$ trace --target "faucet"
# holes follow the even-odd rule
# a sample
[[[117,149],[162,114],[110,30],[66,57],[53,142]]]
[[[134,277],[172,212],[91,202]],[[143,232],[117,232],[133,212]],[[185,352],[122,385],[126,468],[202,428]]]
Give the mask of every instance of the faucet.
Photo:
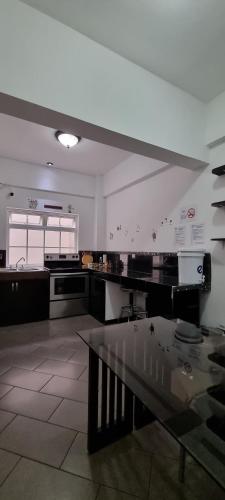
[[[25,263],[25,259],[26,258],[22,257],[17,261],[15,267],[16,265],[16,270],[18,270],[18,265],[20,261],[21,263],[22,259]]]

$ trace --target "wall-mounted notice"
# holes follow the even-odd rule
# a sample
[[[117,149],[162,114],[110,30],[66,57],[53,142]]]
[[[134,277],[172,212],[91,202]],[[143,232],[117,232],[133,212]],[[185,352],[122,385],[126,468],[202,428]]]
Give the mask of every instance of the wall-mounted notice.
[[[175,245],[180,246],[184,246],[185,244],[185,236],[186,230],[185,226],[177,226],[174,228],[175,234]]]
[[[205,243],[205,224],[201,223],[203,224],[193,224],[191,227],[191,241],[192,245],[201,245]]]
[[[193,205],[192,206],[190,205],[189,207],[185,207],[180,210],[180,222],[184,223],[189,221],[190,222],[195,221],[197,217],[197,207]]]

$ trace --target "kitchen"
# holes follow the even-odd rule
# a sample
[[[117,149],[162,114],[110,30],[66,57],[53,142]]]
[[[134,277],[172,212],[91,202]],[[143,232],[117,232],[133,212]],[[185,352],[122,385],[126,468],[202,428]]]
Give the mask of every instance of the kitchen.
[[[94,11],[88,16],[100,23],[94,36],[71,25],[72,19],[82,20],[77,14],[65,19],[59,9],[51,10],[51,2],[3,0],[1,17],[0,174],[0,498],[30,499],[35,491],[36,499],[83,498],[102,500],[191,496],[195,498],[212,494],[224,499],[223,461],[224,457],[223,346],[225,318],[223,300],[225,270],[224,237],[224,129],[222,76],[213,83],[210,79],[180,82],[166,73],[166,60],[160,71],[149,69],[131,55],[104,43],[99,40],[102,24]],[[194,23],[176,7],[174,11],[174,31],[182,41],[185,34],[179,31],[183,21],[195,32]],[[122,10],[109,16],[126,25]],[[185,416],[188,404],[188,421],[174,421],[175,413]],[[201,16],[212,20],[213,13],[206,10]],[[144,24],[144,11],[140,8],[135,17],[141,15]],[[186,451],[189,455],[184,477]],[[68,7],[63,14],[67,15],[73,6]],[[115,429],[114,416],[120,422]]]

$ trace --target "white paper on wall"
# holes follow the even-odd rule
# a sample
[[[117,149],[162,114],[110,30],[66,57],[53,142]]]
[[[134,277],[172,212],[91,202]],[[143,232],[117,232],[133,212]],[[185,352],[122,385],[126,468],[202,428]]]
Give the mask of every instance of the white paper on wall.
[[[184,246],[185,244],[186,230],[185,226],[177,226],[174,228],[175,234],[175,245],[178,246]]]
[[[201,223],[203,224],[193,224],[191,227],[191,241],[193,245],[201,245],[205,243],[205,224]]]

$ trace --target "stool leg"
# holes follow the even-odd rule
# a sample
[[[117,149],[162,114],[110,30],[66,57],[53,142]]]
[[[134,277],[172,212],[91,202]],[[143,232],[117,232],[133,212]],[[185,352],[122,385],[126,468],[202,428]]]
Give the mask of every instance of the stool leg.
[[[181,444],[180,449],[179,463],[179,467],[178,476],[179,482],[184,483],[185,479],[185,474],[186,456],[186,451],[185,449]]]

